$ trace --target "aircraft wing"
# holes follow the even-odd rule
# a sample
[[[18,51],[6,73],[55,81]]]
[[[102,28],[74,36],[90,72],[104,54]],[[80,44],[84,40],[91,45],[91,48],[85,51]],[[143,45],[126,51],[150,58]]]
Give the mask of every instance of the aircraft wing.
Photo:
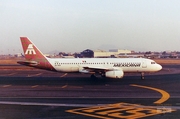
[[[83,67],[84,69],[97,70],[101,70],[106,71],[109,70],[107,71],[111,70],[115,70],[113,68],[105,67],[96,67],[88,66],[87,67]]]
[[[101,67],[95,66],[97,67],[91,66],[84,66],[86,67],[82,67],[79,71],[79,72],[84,73],[97,73],[111,71],[118,70],[122,70],[122,69],[111,67]]]

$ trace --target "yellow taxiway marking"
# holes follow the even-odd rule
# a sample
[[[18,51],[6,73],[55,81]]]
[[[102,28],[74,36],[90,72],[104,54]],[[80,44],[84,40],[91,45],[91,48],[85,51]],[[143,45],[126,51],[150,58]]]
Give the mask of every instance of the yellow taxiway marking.
[[[157,104],[160,104],[168,100],[170,97],[169,93],[166,92],[166,91],[159,89],[151,87],[139,85],[133,84],[130,85],[136,87],[144,88],[156,91],[162,94],[162,97],[158,100],[155,102],[153,103]]]
[[[29,75],[26,77],[32,77],[41,75],[43,73],[37,73],[39,74]]]
[[[12,85],[5,85],[1,87],[7,88],[5,87],[10,87]]]
[[[123,102],[121,103],[111,104],[96,106],[84,108],[74,109],[70,110],[66,110],[66,112],[87,116],[104,119],[135,119],[147,117],[157,115],[159,114],[170,113],[177,110],[170,109],[168,110],[162,108],[158,108],[151,106],[145,106],[137,104],[123,103]],[[164,102],[170,98],[170,96],[166,91],[159,89],[151,87],[139,85],[132,84],[131,86],[137,87],[144,88],[156,91],[162,94],[162,97],[154,103],[156,104],[160,104]]]
[[[66,73],[62,75],[59,77],[64,77],[68,74]]]
[[[4,74],[0,75],[1,76],[11,76],[16,74],[18,73],[11,73],[9,74]]]
[[[83,108],[68,110],[66,112],[88,116],[97,118],[106,119],[135,119],[147,117],[156,115],[160,114],[169,113],[176,110],[170,110],[165,112],[165,111],[160,108],[158,108],[150,106],[145,106],[137,104],[123,103],[123,102],[121,103],[111,104],[96,106],[91,107]]]
[[[30,87],[35,88],[39,86],[40,85],[35,85]]]

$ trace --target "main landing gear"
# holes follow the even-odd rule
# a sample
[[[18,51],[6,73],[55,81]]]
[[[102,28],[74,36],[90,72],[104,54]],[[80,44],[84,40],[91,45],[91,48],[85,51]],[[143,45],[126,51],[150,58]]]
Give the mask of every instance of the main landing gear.
[[[96,78],[95,74],[92,74],[90,78],[92,79],[96,79],[97,77]]]

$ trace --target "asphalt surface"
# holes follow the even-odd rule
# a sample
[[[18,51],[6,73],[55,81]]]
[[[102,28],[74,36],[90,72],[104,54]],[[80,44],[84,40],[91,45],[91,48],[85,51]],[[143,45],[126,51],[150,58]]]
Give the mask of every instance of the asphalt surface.
[[[157,119],[180,119],[180,65],[165,65],[163,70],[157,73],[149,74],[145,74],[145,80],[140,80],[140,74],[128,74],[122,79],[110,79],[100,78],[93,80],[89,78],[90,76],[86,74],[65,73],[61,73],[46,71],[43,70],[14,65],[10,66],[2,65],[0,69],[0,119],[134,119],[138,118]]]

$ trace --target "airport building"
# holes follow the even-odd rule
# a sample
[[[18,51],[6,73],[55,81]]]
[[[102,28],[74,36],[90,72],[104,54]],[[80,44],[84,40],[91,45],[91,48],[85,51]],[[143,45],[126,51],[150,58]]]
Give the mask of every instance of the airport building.
[[[121,53],[126,54],[130,54],[133,52],[129,50],[112,49],[108,51],[100,50],[94,50],[94,57],[99,58],[113,57],[119,57],[119,54],[123,54]]]
[[[109,52],[114,52],[118,54],[123,53],[128,54],[133,52],[130,50],[126,50],[114,49],[110,49]]]
[[[83,51],[83,53],[82,51],[80,55],[83,57],[92,58],[94,57],[94,51],[90,50],[91,49],[87,49]]]
[[[126,54],[130,54],[133,52],[129,50],[122,50],[116,49],[112,49],[108,51],[100,50],[93,50],[87,49],[81,52],[81,56],[83,57],[94,58],[92,57],[97,58],[102,58],[115,57],[119,57],[119,54],[123,54],[121,53]]]

